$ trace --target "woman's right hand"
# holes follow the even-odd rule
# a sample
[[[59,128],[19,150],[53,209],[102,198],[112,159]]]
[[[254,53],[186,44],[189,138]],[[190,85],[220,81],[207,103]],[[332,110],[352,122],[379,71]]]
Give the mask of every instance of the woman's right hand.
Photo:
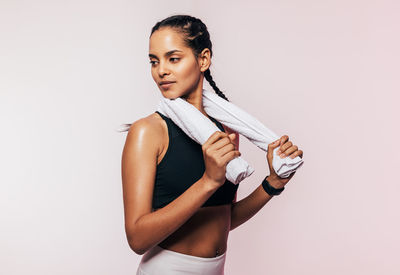
[[[214,187],[218,188],[225,183],[226,177],[226,166],[229,161],[241,155],[241,153],[237,150],[235,145],[233,142],[235,138],[235,133],[228,134],[224,132],[220,131],[214,132],[202,146],[202,148],[205,166],[205,171],[203,176],[212,183]]]

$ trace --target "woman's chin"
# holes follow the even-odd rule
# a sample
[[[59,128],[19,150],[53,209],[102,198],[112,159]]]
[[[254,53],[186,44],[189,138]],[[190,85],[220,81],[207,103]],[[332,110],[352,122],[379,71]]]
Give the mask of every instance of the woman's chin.
[[[181,95],[177,94],[170,90],[166,91],[162,91],[162,94],[164,98],[173,99],[180,98],[184,99],[184,96],[179,96]]]
[[[178,98],[179,96],[174,95],[176,96],[172,95],[163,93],[163,97],[168,99],[172,99],[170,100]]]

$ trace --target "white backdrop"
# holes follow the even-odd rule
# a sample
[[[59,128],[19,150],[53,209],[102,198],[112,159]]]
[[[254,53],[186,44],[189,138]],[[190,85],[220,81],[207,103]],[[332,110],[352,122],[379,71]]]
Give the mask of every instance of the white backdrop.
[[[114,1],[106,0],[44,1],[0,0],[0,119],[1,127],[0,160],[0,274],[134,274],[141,257],[129,249],[124,230],[120,161],[126,134],[115,131],[121,123],[130,123],[155,111],[159,91],[151,77],[147,54],[151,27],[158,21],[172,14],[187,13],[203,20],[210,32],[214,50],[211,71],[216,83],[232,102],[253,114],[279,135],[285,134],[304,151],[305,164],[290,182],[282,195],[273,199],[249,221],[230,233],[225,272],[230,275],[251,274],[399,274],[398,255],[400,225],[398,172],[400,160],[398,145],[400,134],[398,125],[399,111],[399,2],[393,1],[217,1]],[[238,201],[250,194],[269,171],[265,154],[242,137],[240,152],[257,171],[242,183],[238,191]]]

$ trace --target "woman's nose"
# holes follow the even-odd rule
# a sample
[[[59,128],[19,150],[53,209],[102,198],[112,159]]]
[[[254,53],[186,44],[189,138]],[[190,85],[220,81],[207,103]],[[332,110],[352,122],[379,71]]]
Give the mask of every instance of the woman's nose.
[[[160,76],[162,76],[169,73],[169,69],[168,69],[167,65],[162,62],[160,62],[158,68],[158,72]]]

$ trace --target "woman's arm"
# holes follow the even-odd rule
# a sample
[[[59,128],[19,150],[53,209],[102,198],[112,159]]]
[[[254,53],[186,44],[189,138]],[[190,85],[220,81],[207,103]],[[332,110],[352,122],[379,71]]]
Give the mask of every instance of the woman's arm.
[[[237,192],[233,201],[232,203],[231,212],[231,225],[230,230],[234,229],[248,220],[256,214],[272,197],[266,193],[261,184],[257,189],[256,189],[248,196],[238,202],[236,201],[237,197]],[[235,142],[238,151],[239,149],[239,135],[238,133]],[[228,129],[229,132],[233,132],[229,128]]]
[[[235,201],[232,205],[231,212],[231,226],[230,230],[234,229],[248,220],[256,214],[272,197],[267,192],[266,193],[261,183],[257,189],[250,194],[250,195],[238,202]],[[292,177],[294,176],[295,172],[286,178],[282,178],[278,176],[273,169],[272,165],[273,151],[276,147],[280,146],[280,150],[282,154],[282,158],[290,155],[293,158],[297,156],[302,157],[303,151],[298,149],[298,147],[290,142],[288,136],[284,135],[279,139],[273,142],[268,145],[268,152],[267,156],[268,164],[271,174],[267,178],[268,182],[275,188],[279,189],[285,186]]]
[[[237,202],[236,201],[232,204],[231,213],[231,225],[230,230],[234,229],[248,220],[256,214],[256,213],[273,197],[266,193],[261,184],[251,194],[243,199]]]
[[[152,199],[158,154],[160,150],[157,144],[160,144],[162,132],[158,127],[147,120],[142,119],[132,124],[127,137],[122,156],[122,175],[125,221],[125,230],[129,245],[133,251],[140,255],[161,242],[174,232],[188,220],[208,199],[216,191],[214,183],[204,176],[196,182],[182,194],[173,201],[161,209],[152,213]]]
[[[160,243],[185,223],[208,199],[216,190],[208,187],[206,178],[202,177],[182,194],[174,200],[164,207],[154,212],[146,214],[140,217],[133,226],[128,236],[131,247],[137,254],[141,255],[154,246]]]

